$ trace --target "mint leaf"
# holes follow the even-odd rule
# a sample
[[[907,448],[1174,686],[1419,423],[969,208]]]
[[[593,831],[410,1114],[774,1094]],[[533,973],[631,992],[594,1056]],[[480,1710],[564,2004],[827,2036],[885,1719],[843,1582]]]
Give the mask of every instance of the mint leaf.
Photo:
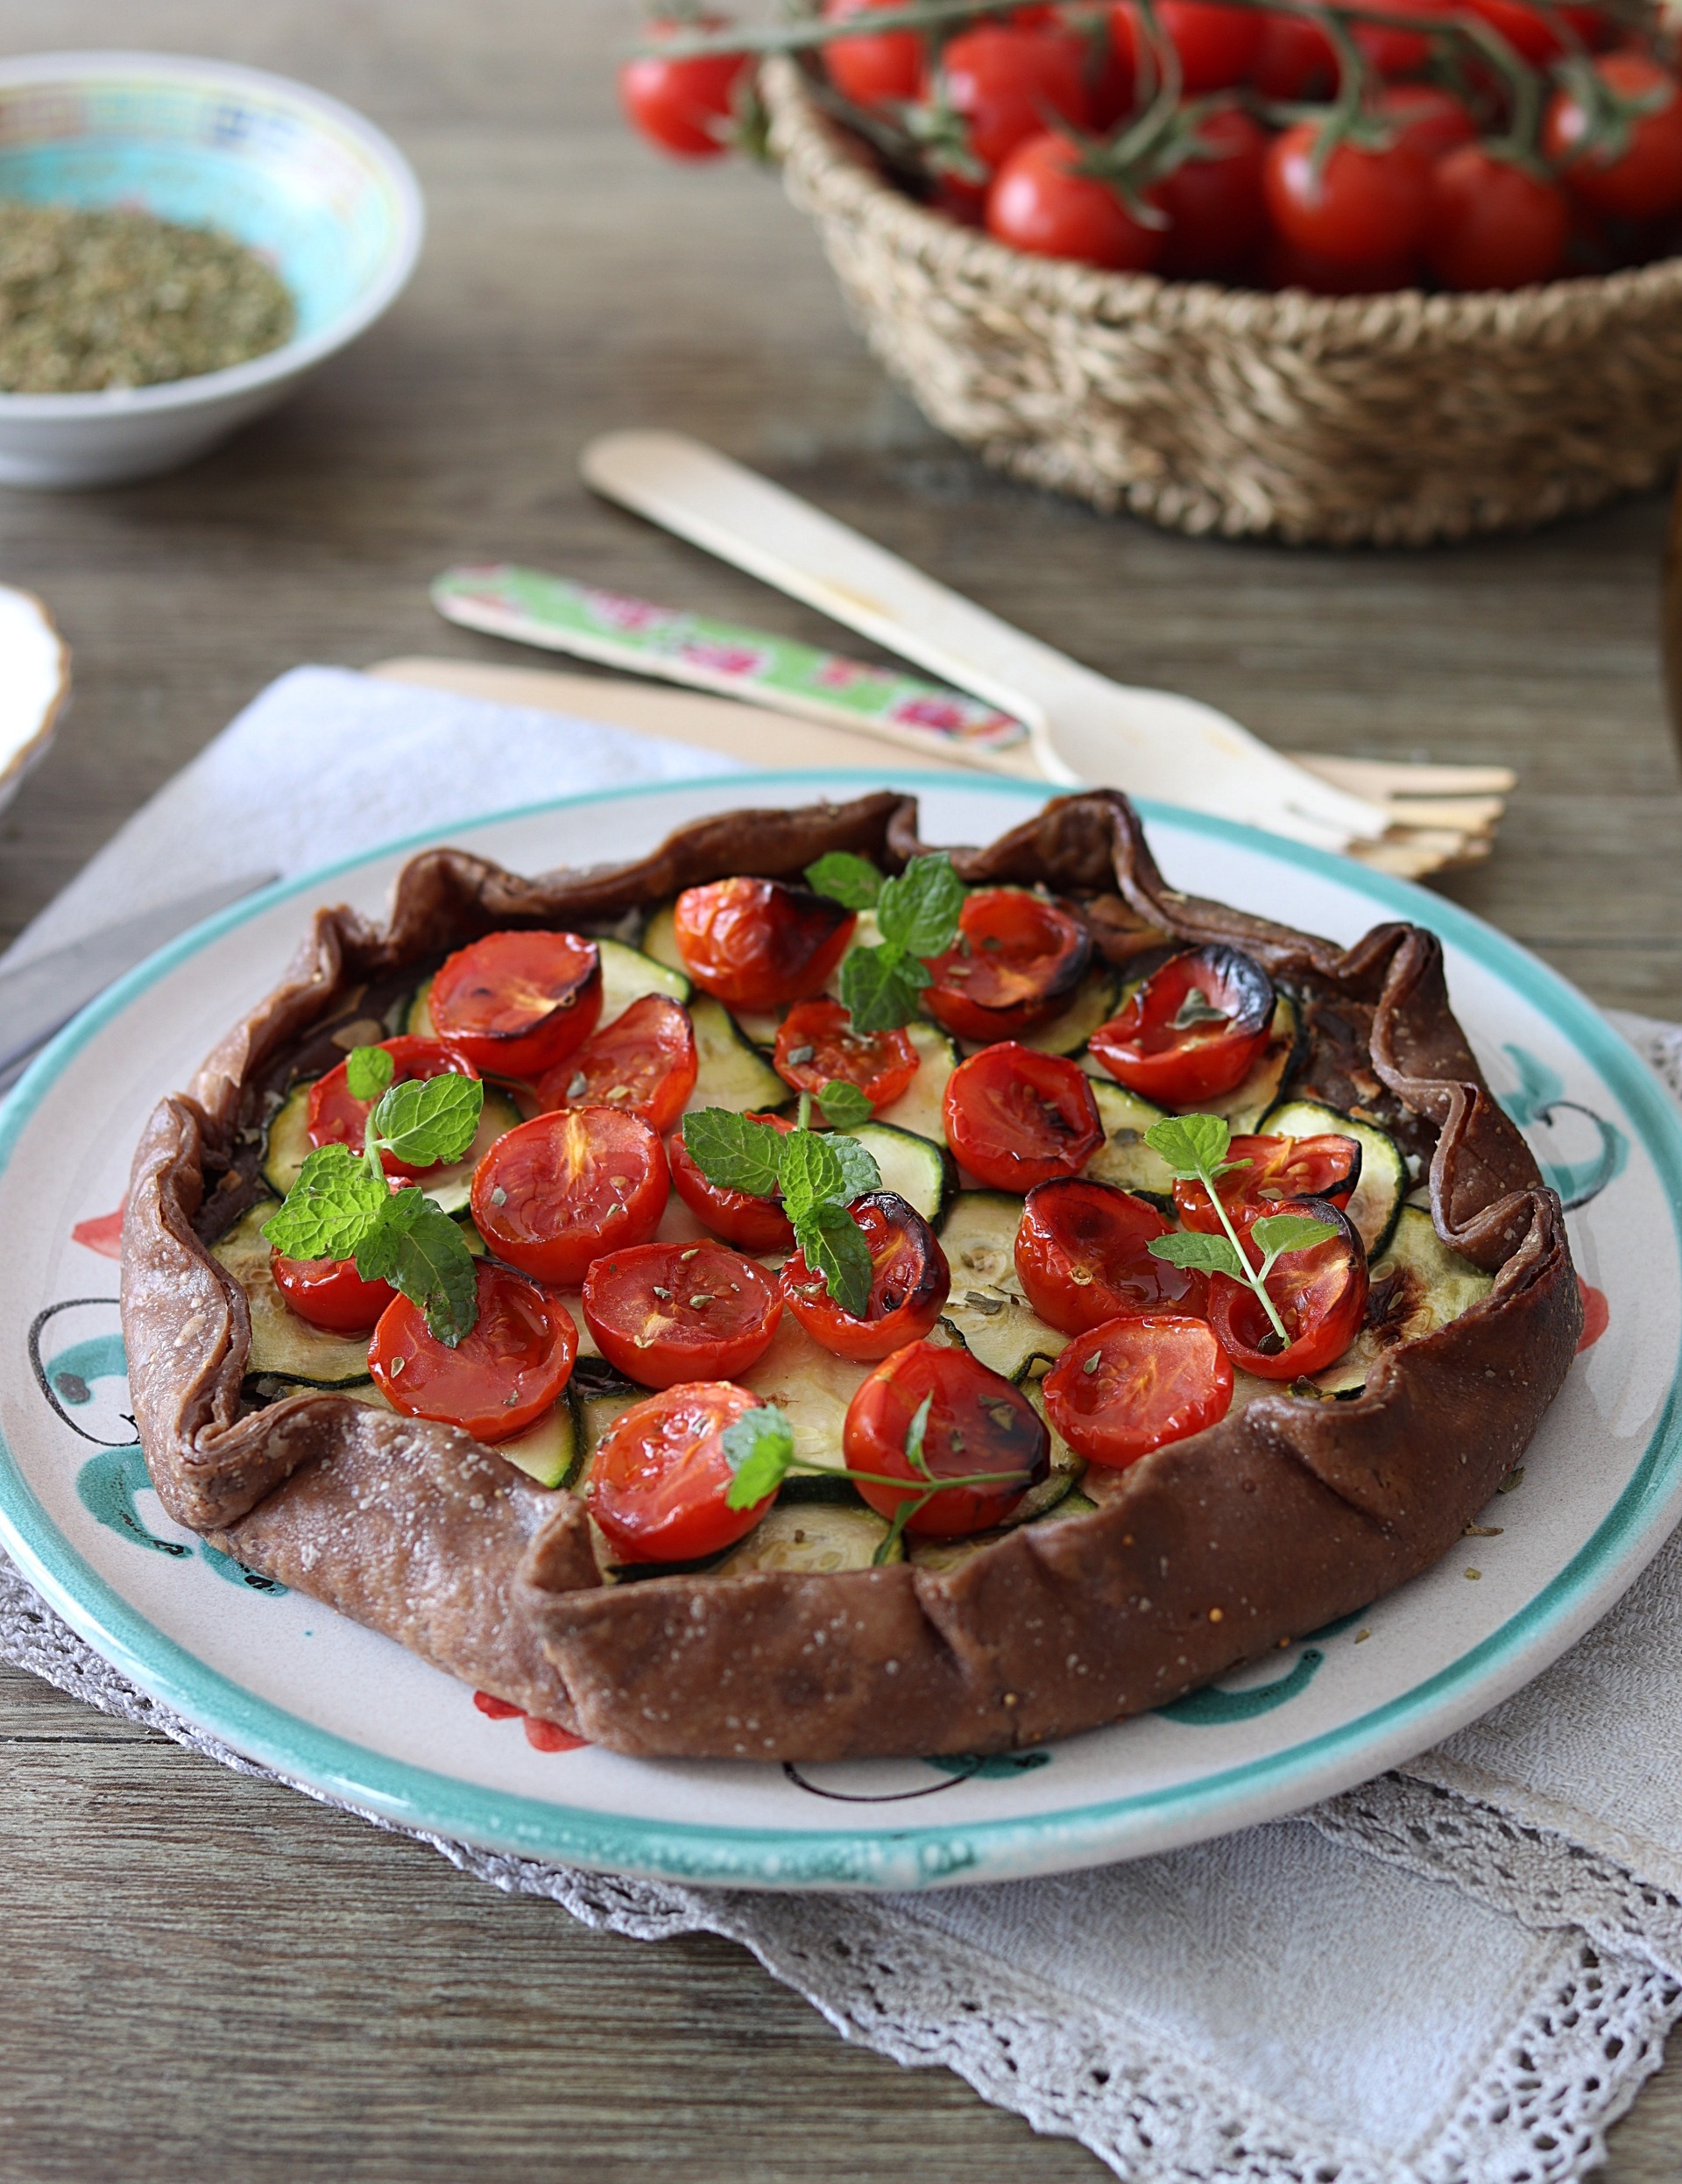
[[[818,1106],[831,1127],[847,1131],[869,1120],[874,1112],[873,1104],[861,1087],[846,1079],[836,1078],[824,1085],[816,1095]]]
[[[350,1259],[383,1214],[390,1195],[383,1180],[371,1176],[364,1162],[344,1144],[329,1144],[309,1152],[284,1204],[263,1227],[264,1239],[286,1256],[300,1260]]]
[[[925,1396],[908,1427],[903,1445],[906,1456],[913,1469],[925,1479],[932,1476],[924,1452],[924,1442],[932,1405],[932,1394]]]
[[[780,1160],[784,1134],[773,1126],[727,1110],[710,1108],[684,1116],[682,1126],[684,1146],[708,1180],[721,1188],[769,1198],[778,1188]]]
[[[1194,985],[1189,987],[1171,1023],[1170,1028],[1180,1030],[1190,1028],[1203,1023],[1228,1021],[1230,1014],[1212,1005],[1202,989]]]
[[[726,1428],[720,1439],[725,1460],[734,1475],[726,1494],[726,1504],[734,1510],[750,1507],[776,1492],[795,1457],[795,1438],[792,1424],[775,1404],[765,1404],[746,1413]]]
[[[824,1141],[840,1162],[842,1168],[841,1198],[849,1205],[866,1193],[882,1189],[882,1180],[878,1164],[868,1150],[855,1139],[844,1134],[837,1134]]]
[[[812,889],[857,911],[875,904],[883,884],[883,875],[865,859],[844,851],[828,853],[806,868],[805,876]]]
[[[944,852],[914,858],[902,874],[884,883],[876,906],[878,922],[885,941],[897,944],[915,957],[936,956],[950,946],[956,936],[965,890]]]
[[[809,1130],[796,1130],[781,1137],[779,1177],[786,1213],[798,1233],[802,1225],[823,1203],[843,1198],[847,1172],[830,1140]]]
[[[364,1280],[385,1280],[425,1311],[431,1333],[451,1349],[475,1326],[477,1316],[477,1273],[459,1225],[420,1189],[406,1188],[387,1198],[381,1218],[372,1226],[355,1255],[358,1272]]]
[[[809,1269],[823,1279],[832,1301],[857,1319],[867,1316],[873,1272],[866,1240],[845,1206],[829,1200],[816,1205],[804,1219],[794,1222],[795,1240]]]
[[[1151,1255],[1179,1268],[1226,1274],[1238,1280],[1248,1279],[1249,1269],[1241,1264],[1237,1248],[1227,1237],[1187,1231],[1177,1231],[1152,1240],[1147,1247]]]
[[[1265,1255],[1264,1272],[1282,1254],[1311,1247],[1332,1239],[1340,1233],[1334,1224],[1306,1215],[1284,1213],[1257,1219],[1248,1233]]]
[[[851,1014],[854,1029],[861,1032],[899,1028],[916,1016],[920,990],[929,982],[928,972],[897,944],[886,943],[875,948],[854,947],[842,963],[838,982],[840,998]]]
[[[352,1099],[370,1103],[378,1099],[392,1081],[395,1070],[393,1057],[384,1046],[372,1045],[353,1048],[347,1057],[347,1087]]]
[[[373,1131],[381,1146],[406,1164],[417,1169],[459,1160],[465,1155],[477,1133],[484,1099],[482,1082],[453,1071],[423,1080],[409,1079],[392,1085],[382,1097],[371,1118]]]
[[[1177,1177],[1187,1179],[1206,1177],[1216,1172],[1230,1145],[1231,1129],[1226,1120],[1219,1116],[1193,1114],[1165,1118],[1145,1131],[1145,1141],[1163,1157]]]

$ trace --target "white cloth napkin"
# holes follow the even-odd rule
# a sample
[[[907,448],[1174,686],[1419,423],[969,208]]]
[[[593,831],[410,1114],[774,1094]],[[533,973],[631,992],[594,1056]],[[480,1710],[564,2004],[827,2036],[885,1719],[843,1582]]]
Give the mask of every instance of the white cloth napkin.
[[[428,1837],[453,1862],[507,1891],[547,1896],[582,1919],[646,1938],[707,1929],[740,1940],[842,2031],[908,2064],[944,2064],[1042,2131],[1077,2137],[1134,2184],[1564,2184],[1603,2157],[1603,2135],[1660,2060],[1664,2036],[1682,2009],[1682,1722],[1675,1698],[1682,1640],[1681,1534],[1615,1611],[1545,1676],[1432,1753],[1306,1815],[1184,1851],[1071,1877],[898,1898],[757,1895],[612,1879],[493,1855]],[[561,793],[734,771],[732,761],[583,722],[307,668],[272,687],[114,839],[24,937],[20,957],[178,892],[183,868],[211,880],[271,866],[290,874],[400,836]],[[0,1561],[0,1654],[110,1712],[148,1722],[242,1771],[260,1771],[156,1707],[60,1622],[10,1566]],[[1636,1017],[1614,1019],[1682,1099],[1682,1032]]]

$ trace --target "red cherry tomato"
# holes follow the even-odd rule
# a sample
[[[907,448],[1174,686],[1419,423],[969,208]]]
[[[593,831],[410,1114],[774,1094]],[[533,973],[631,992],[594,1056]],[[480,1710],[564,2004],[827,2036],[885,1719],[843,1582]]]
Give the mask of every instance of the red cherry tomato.
[[[295,1261],[272,1251],[270,1272],[288,1308],[313,1325],[350,1334],[371,1329],[398,1293],[385,1281],[364,1281],[352,1261]]]
[[[728,1006],[763,1011],[818,993],[840,961],[856,927],[856,915],[828,897],[772,880],[739,877],[686,890],[675,905],[675,939],[686,969],[703,990]]]
[[[1063,137],[1049,133],[1033,137],[1018,145],[998,171],[988,192],[985,215],[987,231],[997,239],[1029,254],[1076,260],[1113,271],[1148,270],[1161,252],[1163,235],[1134,219],[1114,188],[1104,181],[1074,171],[1085,155],[1080,146]]]
[[[819,1093],[826,1085],[839,1081],[857,1085],[877,1108],[891,1103],[908,1089],[920,1064],[917,1050],[906,1032],[895,1029],[863,1033],[853,1030],[849,1012],[838,1000],[817,999],[797,1003],[781,1025],[775,1043],[774,1065],[780,1076],[795,1090]]]
[[[859,1387],[848,1409],[843,1435],[846,1461],[862,1498],[890,1520],[913,1495],[873,1483],[858,1474],[907,1480],[919,1495],[926,1487],[905,1452],[906,1436],[925,1397],[931,1403],[922,1440],[923,1459],[934,1478],[1006,1474],[1005,1482],[987,1487],[955,1488],[935,1494],[905,1524],[913,1537],[965,1537],[1003,1522],[1029,1488],[1048,1475],[1049,1443],[1043,1423],[1020,1390],[967,1353],[919,1341],[888,1356]]]
[[[1365,265],[1340,265],[1296,247],[1276,234],[1265,237],[1261,267],[1262,284],[1272,289],[1301,288],[1313,294],[1334,297],[1391,293],[1417,285],[1417,267],[1412,257]]]
[[[1235,85],[1246,78],[1257,57],[1267,18],[1260,12],[1212,4],[1212,0],[1160,0],[1155,11],[1161,29],[1172,44],[1180,60],[1183,94],[1191,96]],[[1141,39],[1135,9],[1125,0],[1111,9],[1112,36],[1118,54],[1135,74],[1138,71]]]
[[[1339,75],[1336,50],[1318,25],[1304,18],[1271,13],[1264,18],[1264,28],[1251,73],[1254,86],[1268,98],[1287,102],[1322,98],[1335,88]]]
[[[760,1405],[755,1394],[725,1382],[677,1384],[627,1409],[611,1424],[594,1453],[583,1494],[591,1516],[625,1562],[688,1562],[715,1555],[747,1534],[771,1505],[774,1494],[744,1509],[731,1509],[726,1497],[734,1475],[724,1452],[723,1435],[739,1417]]]
[[[484,1156],[474,1174],[470,1199],[475,1226],[499,1255],[527,1274],[560,1285],[579,1284],[595,1257],[649,1240],[659,1224],[668,1195],[669,1174],[661,1141],[644,1120],[607,1107],[593,1106],[539,1115],[508,1132]]]
[[[668,155],[691,159],[714,158],[728,151],[739,84],[753,65],[749,55],[735,54],[674,59],[650,53],[628,61],[619,70],[618,85],[622,105],[629,119],[646,138]],[[721,27],[724,18],[705,16],[697,22],[655,22],[650,28],[651,38]]]
[[[1430,169],[1418,153],[1404,142],[1395,142],[1381,151],[1347,141],[1337,143],[1321,166],[1314,159],[1320,127],[1301,123],[1284,131],[1269,147],[1263,180],[1271,221],[1288,242],[1340,265],[1369,266],[1407,258],[1417,248],[1428,223]]]
[[[1682,202],[1682,88],[1673,74],[1641,53],[1622,50],[1606,54],[1593,64],[1604,84],[1617,100],[1656,102],[1651,110],[1630,116],[1622,145],[1597,145],[1589,141],[1590,116],[1584,103],[1567,88],[1558,92],[1550,104],[1544,130],[1544,147],[1551,161],[1563,166],[1570,190],[1598,211],[1628,219],[1642,220],[1669,213]]]
[[[1116,1017],[1097,1028],[1089,1043],[1092,1053],[1109,1075],[1148,1099],[1173,1107],[1215,1098],[1240,1085],[1268,1045],[1275,1005],[1272,980],[1254,959],[1228,946],[1212,946],[1173,956],[1142,984]]]
[[[651,993],[636,999],[610,1024],[595,1031],[581,1048],[540,1079],[536,1089],[543,1109],[552,1111],[588,1105],[608,1105],[638,1116],[661,1134],[675,1124],[694,1089],[699,1063],[689,1013],[668,997]]]
[[[1250,1219],[1259,1205],[1302,1198],[1325,1198],[1340,1206],[1346,1205],[1360,1174],[1361,1149],[1358,1141],[1340,1134],[1330,1133],[1297,1140],[1274,1135],[1247,1135],[1232,1138],[1226,1159],[1239,1165],[1218,1180],[1219,1194],[1235,1226]],[[1197,1181],[1177,1181],[1174,1186],[1175,1203],[1184,1226],[1206,1234],[1225,1233],[1205,1189]]]
[[[1170,1233],[1173,1225],[1146,1200],[1110,1185],[1076,1177],[1041,1184],[1028,1194],[1014,1246],[1014,1265],[1028,1302],[1040,1318],[1064,1333],[1075,1334],[1127,1313],[1164,1312],[1203,1317],[1206,1300],[1206,1280],[1196,1270],[1180,1269],[1150,1255],[1150,1241]]]
[[[681,1201],[706,1226],[743,1251],[768,1254],[793,1248],[793,1230],[783,1211],[780,1196],[767,1198],[720,1186],[709,1181],[689,1152],[680,1131],[674,1131],[665,1141],[672,1184]],[[749,1119],[769,1123],[784,1133],[795,1127],[792,1119],[760,1113]]]
[[[958,941],[927,964],[933,981],[922,996],[926,1011],[958,1036],[979,1042],[1012,1038],[1055,1015],[1078,986],[1092,959],[1092,942],[1087,928],[1067,909],[1025,890],[1003,887],[977,890],[967,895],[960,911]]]
[[[481,1260],[475,1268],[479,1314],[475,1327],[453,1348],[431,1335],[422,1310],[405,1297],[397,1297],[377,1325],[369,1354],[370,1371],[385,1398],[400,1412],[458,1425],[478,1440],[495,1443],[523,1431],[555,1403],[569,1378],[578,1343],[575,1324],[564,1307],[511,1270]]]
[[[480,1070],[497,1076],[534,1079],[576,1050],[596,1027],[603,1003],[599,952],[593,939],[562,931],[510,931],[490,934],[448,958],[432,982],[428,1006],[438,1036]]]
[[[1436,86],[1422,83],[1401,83],[1383,86],[1374,101],[1375,110],[1396,129],[1397,140],[1404,143],[1431,164],[1476,138],[1477,130],[1474,117],[1461,101]]]
[[[943,1113],[949,1143],[959,1163],[986,1185],[1003,1191],[1023,1192],[1040,1184],[1078,1173],[1102,1141],[1103,1129],[1089,1081],[1074,1062],[1007,1042],[992,1045],[962,1063],[947,1081]]]
[[[966,123],[970,150],[986,167],[998,168],[1025,139],[1039,135],[1060,119],[1083,130],[1091,124],[1091,114],[1082,40],[1062,31],[985,24],[949,41],[941,56],[938,81],[943,102]]]
[[[1432,40],[1424,33],[1387,25],[1351,24],[1350,28],[1356,46],[1371,68],[1382,76],[1396,77],[1423,69],[1431,56]],[[1417,16],[1449,15],[1459,0],[1413,0],[1405,12]],[[1382,13],[1389,11],[1379,0],[1351,0],[1351,4]]]
[[[1339,1233],[1322,1244],[1282,1255],[1264,1283],[1285,1325],[1290,1339],[1283,1347],[1254,1290],[1226,1274],[1211,1275],[1209,1318],[1225,1350],[1236,1365],[1261,1378],[1283,1382],[1325,1369],[1344,1353],[1361,1326],[1370,1284],[1366,1252],[1346,1215],[1328,1202],[1300,1200],[1255,1206],[1240,1232],[1254,1266],[1261,1255],[1247,1241],[1248,1226],[1264,1215],[1304,1212],[1332,1223]]]
[[[1425,242],[1425,258],[1442,286],[1453,290],[1509,290],[1554,279],[1563,271],[1571,217],[1565,194],[1552,181],[1522,169],[1474,142],[1441,159],[1432,172],[1430,225]]]
[[[1214,156],[1189,158],[1157,181],[1151,197],[1170,220],[1158,269],[1166,275],[1184,279],[1218,278],[1233,273],[1244,262],[1260,237],[1265,220],[1261,185],[1269,141],[1267,131],[1248,114],[1236,108],[1213,111],[1197,126],[1197,143]]]
[[[343,1144],[360,1153],[364,1146],[366,1120],[377,1102],[355,1100],[348,1089],[348,1057],[310,1086],[306,1112],[307,1127],[311,1145],[317,1148],[331,1143]],[[392,1082],[420,1081],[452,1072],[477,1078],[478,1071],[439,1041],[406,1035],[379,1043],[393,1061]],[[382,1153],[381,1162],[387,1175],[411,1179],[428,1171],[401,1162],[390,1153]]]
[[[1583,44],[1592,48],[1607,42],[1608,22],[1597,7],[1570,4],[1540,9],[1526,4],[1524,0],[1466,0],[1471,11],[1496,30],[1523,59],[1533,64],[1544,64],[1569,51],[1568,39],[1561,34],[1560,25],[1568,25]]]
[[[1099,1465],[1122,1468],[1161,1445],[1200,1431],[1226,1415],[1233,1390],[1233,1368],[1206,1320],[1166,1313],[1115,1318],[1074,1338],[1042,1382],[1047,1413],[1057,1431],[1075,1452]]]
[[[950,1271],[945,1255],[928,1223],[908,1203],[892,1191],[872,1192],[856,1202],[850,1210],[869,1247],[872,1262],[872,1283],[866,1313],[856,1317],[836,1304],[822,1279],[812,1275],[802,1255],[796,1253],[782,1269],[781,1281],[788,1306],[813,1339],[837,1355],[852,1360],[876,1360],[929,1334],[940,1316],[950,1291]]]
[[[912,102],[921,96],[928,60],[923,39],[915,32],[901,31],[841,38],[822,48],[825,69],[832,84],[845,96],[863,106]],[[824,0],[822,12],[824,21],[840,22],[877,8],[897,6],[900,0]]]
[[[583,1316],[605,1359],[627,1377],[647,1387],[665,1388],[705,1376],[727,1379],[749,1370],[768,1347],[781,1316],[782,1298],[775,1281],[753,1261],[714,1242],[684,1245],[652,1242],[596,1257],[583,1280]]]

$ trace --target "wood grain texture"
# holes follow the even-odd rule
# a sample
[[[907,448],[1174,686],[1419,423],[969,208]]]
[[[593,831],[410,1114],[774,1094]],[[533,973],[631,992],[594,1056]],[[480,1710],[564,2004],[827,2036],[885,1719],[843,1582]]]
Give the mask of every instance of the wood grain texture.
[[[1512,763],[1522,781],[1494,859],[1443,889],[1529,943],[1601,1000],[1682,1015],[1682,790],[1660,701],[1657,604],[1664,510],[1654,498],[1536,537],[1419,555],[1306,553],[1170,538],[1004,484],[936,437],[881,378],[845,323],[812,237],[766,180],[743,168],[677,171],[643,153],[616,120],[608,56],[634,19],[630,0],[286,0],[237,11],[217,0],[0,0],[0,49],[104,45],[216,53],[302,77],[356,103],[398,138],[428,192],[431,236],[415,284],[384,323],[278,414],[177,477],[62,498],[0,493],[0,576],[41,591],[76,651],[77,692],[55,748],[0,821],[0,935],[17,929],[138,804],[272,676],[304,659],[362,665],[406,653],[536,668],[551,663],[441,623],[425,583],[452,560],[512,558],[854,651],[818,617],[588,496],[575,476],[583,441],[611,426],[660,423],[712,439],[1023,626],[1114,675],[1201,695],[1287,748]],[[708,1940],[634,1945],[466,1880],[430,1852],[223,1771],[0,1672],[0,1957],[7,1969],[0,2134],[3,2183],[266,2184],[303,2176],[493,2184],[510,2175],[631,2183],[668,2167],[698,2184],[980,2184],[1099,2180],[1093,2157],[993,2110],[942,2071],[911,2073],[847,2045],[735,1948]],[[1682,2170],[1682,2059],[1646,2091],[1615,2138],[1610,2184],[1672,2184]]]

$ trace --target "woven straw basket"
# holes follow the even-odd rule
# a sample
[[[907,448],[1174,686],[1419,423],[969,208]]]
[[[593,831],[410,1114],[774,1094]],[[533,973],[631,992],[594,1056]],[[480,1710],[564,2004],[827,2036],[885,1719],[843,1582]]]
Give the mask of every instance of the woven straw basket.
[[[1540,523],[1654,484],[1682,457],[1682,259],[1512,293],[1325,299],[1116,274],[1018,253],[917,205],[882,180],[866,152],[814,106],[793,64],[774,60],[762,74],[788,196],[816,220],[830,262],[873,349],[936,425],[1017,477],[1194,534],[1273,534],[1292,541],[1419,543]]]

